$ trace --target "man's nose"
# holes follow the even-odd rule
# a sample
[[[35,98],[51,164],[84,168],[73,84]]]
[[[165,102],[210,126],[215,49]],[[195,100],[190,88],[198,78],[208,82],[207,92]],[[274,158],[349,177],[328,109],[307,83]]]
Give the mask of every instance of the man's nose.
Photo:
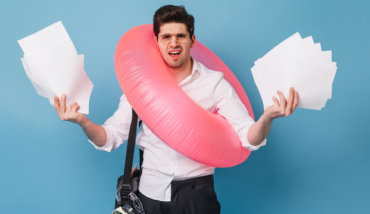
[[[172,35],[170,43],[170,47],[177,47],[178,45],[178,44],[177,40],[176,35]]]

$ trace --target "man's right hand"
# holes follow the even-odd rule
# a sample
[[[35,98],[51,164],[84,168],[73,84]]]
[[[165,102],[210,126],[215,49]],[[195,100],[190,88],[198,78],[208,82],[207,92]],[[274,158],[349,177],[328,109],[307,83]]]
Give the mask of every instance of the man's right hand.
[[[77,112],[77,110],[81,107],[75,102],[71,104],[66,107],[66,94],[62,94],[60,102],[59,101],[58,96],[54,96],[54,106],[61,120],[69,121],[80,125],[87,136],[96,146],[101,147],[105,145],[107,141],[107,134],[105,130],[102,126],[95,124],[88,119],[84,114]]]
[[[61,120],[69,121],[75,123],[80,124],[80,125],[84,122],[86,118],[87,117],[83,114],[76,111],[81,107],[76,103],[78,102],[75,102],[71,104],[66,107],[66,94],[61,95],[61,99],[59,103],[59,99],[57,95],[54,96],[54,106]]]

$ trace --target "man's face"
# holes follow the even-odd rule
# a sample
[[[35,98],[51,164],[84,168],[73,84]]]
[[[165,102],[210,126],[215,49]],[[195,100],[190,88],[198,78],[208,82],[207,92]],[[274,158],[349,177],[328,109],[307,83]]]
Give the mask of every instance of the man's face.
[[[179,68],[183,66],[186,61],[190,59],[190,48],[194,47],[195,39],[195,34],[190,38],[185,24],[181,23],[167,23],[160,26],[160,31],[157,38],[156,38],[159,49],[163,58],[168,65],[173,68]],[[179,42],[176,36],[171,35],[182,35],[187,35],[186,40]],[[171,39],[168,44],[164,44],[161,40],[162,36],[166,36]]]

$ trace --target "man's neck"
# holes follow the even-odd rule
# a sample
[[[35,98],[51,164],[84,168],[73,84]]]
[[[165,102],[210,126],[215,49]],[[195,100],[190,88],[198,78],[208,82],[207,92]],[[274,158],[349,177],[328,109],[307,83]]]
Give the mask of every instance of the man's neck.
[[[189,57],[189,58],[182,66],[178,68],[174,68],[167,66],[170,73],[179,85],[187,76],[191,75],[193,66],[193,61],[192,57]]]

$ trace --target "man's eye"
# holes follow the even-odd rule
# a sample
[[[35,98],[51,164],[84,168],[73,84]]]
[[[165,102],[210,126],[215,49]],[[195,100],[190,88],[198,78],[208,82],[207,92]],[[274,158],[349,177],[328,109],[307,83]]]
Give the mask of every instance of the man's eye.
[[[165,35],[164,37],[163,35],[163,39],[169,39],[171,37],[169,35]]]
[[[185,38],[187,36],[183,34],[178,34],[177,37],[180,38]]]

